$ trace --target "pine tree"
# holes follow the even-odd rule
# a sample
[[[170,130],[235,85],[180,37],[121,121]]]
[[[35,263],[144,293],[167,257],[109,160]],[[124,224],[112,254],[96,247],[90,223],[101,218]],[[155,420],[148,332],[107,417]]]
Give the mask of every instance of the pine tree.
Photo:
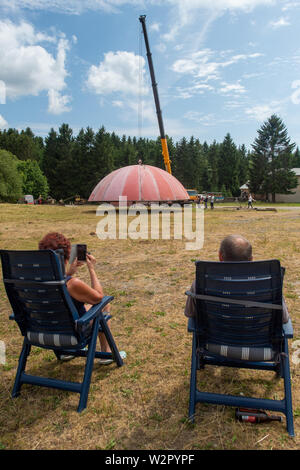
[[[268,200],[268,194],[272,194],[272,202],[276,201],[276,193],[283,194],[290,194],[297,185],[297,179],[295,174],[292,170],[293,164],[292,152],[296,144],[290,142],[286,128],[282,120],[274,114],[264,123],[258,131],[258,135],[252,145],[253,151],[251,158],[250,177],[250,190],[255,193],[264,194]]]
[[[219,152],[220,146],[214,139],[214,141],[209,147],[207,154],[208,158],[208,162],[211,174],[211,188],[208,189],[216,193],[220,188],[219,187],[218,161],[219,159]]]
[[[43,139],[40,137],[35,137],[31,129],[28,126],[25,131],[23,130],[19,131],[11,128],[7,130],[0,131],[0,148],[4,149],[10,152],[15,155],[18,159],[23,160],[35,160],[39,162],[41,161],[43,153]]]
[[[72,197],[77,194],[77,190],[74,184],[74,178],[76,176],[73,159],[73,147],[74,141],[73,132],[68,124],[62,124],[57,135],[53,128],[45,140],[45,150],[42,164],[42,168],[48,182],[50,189],[50,195],[58,200]]]
[[[228,132],[220,146],[219,159],[219,183],[226,188],[227,193],[230,192],[234,196],[239,196],[240,192],[239,188],[238,159],[238,155],[237,148]]]
[[[87,199],[92,191],[94,182],[94,174],[96,169],[95,164],[95,156],[94,152],[95,136],[94,131],[89,127],[85,130],[81,129],[74,141],[72,153],[73,169],[73,183],[76,188],[76,193],[83,198]]]
[[[95,137],[94,151],[95,165],[96,170],[94,176],[95,185],[102,179],[107,175],[112,172],[115,168],[114,163],[114,159],[116,151],[110,139],[110,135],[105,129],[103,125],[96,134]]]
[[[174,175],[183,185],[184,187],[189,188],[192,180],[191,175],[189,169],[189,162],[188,164],[189,156],[189,148],[188,143],[186,138],[184,136],[176,145],[176,150],[173,158],[176,162],[175,165],[176,171]]]

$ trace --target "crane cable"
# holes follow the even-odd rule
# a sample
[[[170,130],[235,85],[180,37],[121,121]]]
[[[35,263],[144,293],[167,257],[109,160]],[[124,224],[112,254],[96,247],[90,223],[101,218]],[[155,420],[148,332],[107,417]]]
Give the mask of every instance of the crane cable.
[[[138,136],[140,140],[142,136],[141,134],[143,125],[143,104],[142,97],[143,75],[143,48],[142,33],[143,35],[141,28],[139,28],[139,76],[138,81],[139,79],[138,88]]]

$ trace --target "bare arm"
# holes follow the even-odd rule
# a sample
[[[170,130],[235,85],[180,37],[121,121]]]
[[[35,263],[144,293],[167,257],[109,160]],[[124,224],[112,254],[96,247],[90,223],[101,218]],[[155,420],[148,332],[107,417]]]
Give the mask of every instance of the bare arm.
[[[89,285],[77,278],[71,278],[67,285],[68,289],[71,296],[78,301],[94,305],[98,303],[102,300],[103,296],[103,290],[96,273],[94,268],[96,261],[94,257],[90,255],[87,255],[87,266],[89,270],[91,282],[91,288]],[[72,274],[76,272],[77,269],[74,268],[69,270]],[[72,266],[77,262],[76,259],[71,266]],[[80,265],[77,263],[76,268]]]
[[[91,283],[91,287],[95,290],[103,297],[103,290],[101,285],[98,279],[97,275],[95,271],[95,266],[96,260],[92,255],[88,254],[86,260],[90,275]]]

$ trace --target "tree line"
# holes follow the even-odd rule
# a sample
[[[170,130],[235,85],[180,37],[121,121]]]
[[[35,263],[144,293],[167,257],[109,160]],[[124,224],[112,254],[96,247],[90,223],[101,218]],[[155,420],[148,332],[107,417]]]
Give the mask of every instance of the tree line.
[[[0,130],[0,197],[1,201],[18,199],[22,194],[32,194],[37,199],[41,194],[44,199],[48,194],[56,200],[71,198],[78,194],[86,200],[95,186],[101,179],[114,170],[125,166],[137,164],[140,159],[145,164],[156,166],[164,169],[164,165],[160,140],[122,136],[107,132],[103,126],[96,132],[91,128],[81,129],[76,136],[69,125],[64,122],[56,132],[53,127],[44,139],[34,135],[30,128],[20,131],[14,129]],[[168,146],[171,162],[172,174],[188,189],[196,189],[200,192],[221,192],[226,196],[240,196],[240,187],[247,182],[251,191],[267,198],[272,195],[273,201],[276,193],[289,193],[297,184],[296,174],[290,170],[300,166],[300,153],[295,144],[290,142],[285,125],[278,116],[272,115],[260,128],[251,150],[247,150],[245,145],[237,146],[228,132],[221,143],[214,142],[209,144],[194,137],[184,138],[175,143],[172,138],[168,138]]]

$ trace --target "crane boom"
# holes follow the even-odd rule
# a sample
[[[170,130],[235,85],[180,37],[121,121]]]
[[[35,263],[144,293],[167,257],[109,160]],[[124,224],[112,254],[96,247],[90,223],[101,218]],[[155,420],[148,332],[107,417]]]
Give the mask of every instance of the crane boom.
[[[164,162],[166,170],[168,173],[172,174],[171,169],[169,154],[164,128],[162,117],[162,112],[161,112],[156,80],[155,81],[155,76],[152,58],[152,53],[151,55],[146,25],[146,15],[142,15],[139,17],[140,23],[141,21],[144,36],[147,54],[148,63],[150,72],[151,79],[154,98],[159,127],[161,140],[162,149],[162,153],[164,158]]]

